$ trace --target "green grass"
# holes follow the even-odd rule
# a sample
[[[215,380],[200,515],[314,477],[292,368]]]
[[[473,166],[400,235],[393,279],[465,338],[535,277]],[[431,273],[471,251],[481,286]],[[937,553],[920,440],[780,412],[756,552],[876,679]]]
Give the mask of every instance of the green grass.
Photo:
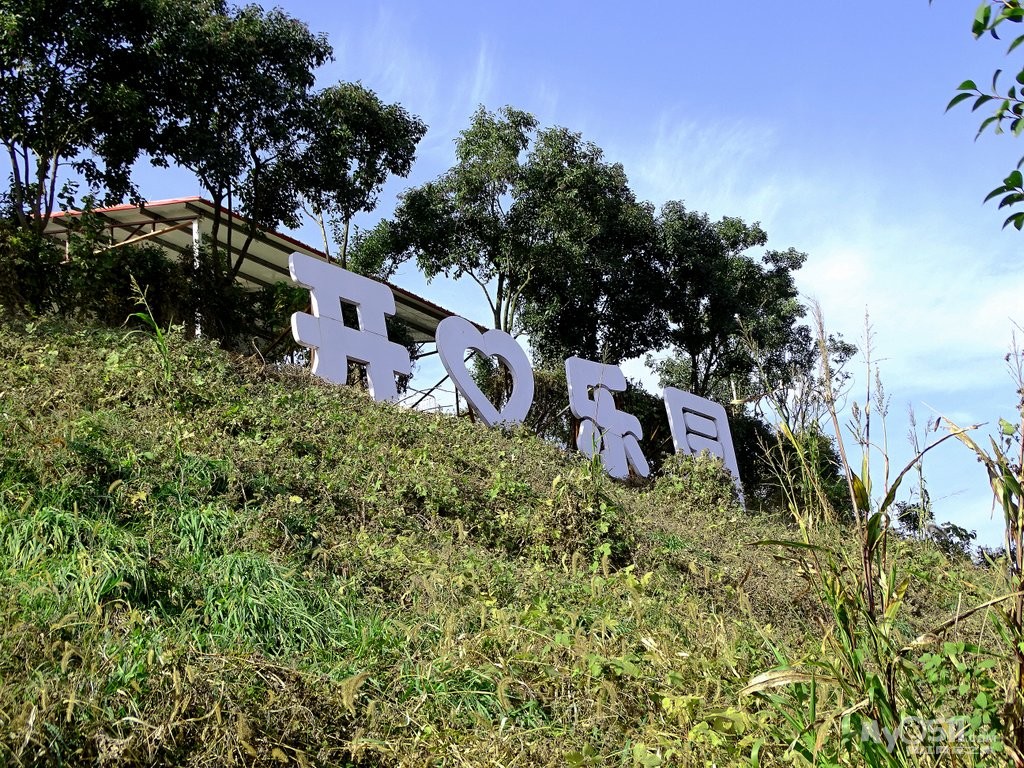
[[[0,343],[0,765],[343,765],[789,765],[776,729],[766,727],[777,712],[737,693],[753,676],[777,664],[776,648],[797,659],[819,652],[828,621],[800,573],[753,541],[796,537],[772,516],[743,513],[733,504],[729,480],[709,461],[680,461],[639,490],[610,482],[597,468],[522,432],[503,433],[461,420],[372,403],[362,391],[325,385],[301,372],[266,369],[171,332],[157,351],[150,336],[56,324],[6,322]],[[899,543],[900,555],[913,574],[904,629],[907,639],[994,593],[987,573],[947,559],[928,545]],[[981,615],[956,630],[976,640],[992,632]],[[838,530],[819,532],[820,541],[846,547],[847,534]]]

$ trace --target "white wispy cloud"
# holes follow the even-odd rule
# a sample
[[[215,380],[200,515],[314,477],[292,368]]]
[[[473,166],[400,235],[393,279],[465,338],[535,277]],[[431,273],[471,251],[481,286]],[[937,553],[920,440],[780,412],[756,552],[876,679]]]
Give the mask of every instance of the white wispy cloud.
[[[354,57],[348,60],[349,79],[354,71],[364,83],[388,99],[402,104],[414,112],[434,114],[440,101],[439,92],[442,86],[442,71],[435,58],[428,53],[429,49],[419,41],[411,19],[397,15],[394,10],[382,5],[378,8],[376,16],[370,28],[360,32],[354,46]]]
[[[703,125],[664,116],[647,142],[639,141],[630,151],[620,152],[637,194],[658,204],[670,199],[684,199],[689,207],[717,216],[734,214],[749,221],[760,220],[769,234],[769,248],[793,246],[810,254],[797,282],[804,296],[821,302],[828,326],[856,343],[863,334],[865,310],[869,313],[876,340],[876,352],[900,387],[918,392],[967,390],[988,384],[994,374],[1001,374],[1013,316],[1023,320],[1019,297],[1024,294],[1024,269],[978,249],[974,222],[940,218],[931,212],[886,199],[887,190],[855,166],[815,168],[811,159],[795,162],[779,143],[779,133],[769,125]]]
[[[700,124],[667,116],[615,158],[623,161],[637,194],[658,204],[670,199],[683,199],[691,209],[761,221],[769,235],[769,248],[795,247],[810,254],[797,279],[803,296],[821,303],[828,328],[864,348],[865,311],[869,314],[873,334],[874,354],[893,402],[889,423],[893,464],[901,464],[911,456],[904,439],[907,427],[905,406],[909,401],[923,418],[944,414],[963,424],[989,422],[1014,410],[1013,388],[1004,361],[1014,321],[1023,321],[1024,269],[1013,245],[991,227],[990,217],[975,205],[952,217],[941,190],[915,190],[911,183],[883,185],[874,166],[862,167],[838,151],[826,157],[790,145],[773,126],[750,121],[740,125]],[[961,445],[941,446],[926,462],[938,518],[978,530],[986,544],[999,540],[1000,520],[992,520],[988,490],[973,458]],[[860,360],[852,365],[856,383],[850,399],[862,400],[866,377]],[[653,380],[639,360],[624,365],[627,375],[640,378],[653,390]]]
[[[871,220],[861,227],[843,229],[809,245],[812,256],[800,277],[802,288],[821,302],[832,326],[841,329],[849,336],[863,326],[864,311],[868,309],[876,337],[877,352],[902,387],[921,392],[952,392],[987,386],[1003,369],[1003,358],[1009,341],[1012,316],[1020,314],[1019,296],[1024,295],[1024,271],[1009,265],[1002,274],[993,273],[987,262],[965,246],[956,228],[929,231],[920,220],[886,219]]]
[[[486,41],[481,41],[478,48],[475,64],[468,76],[459,84],[460,97],[454,99],[454,103],[459,103],[463,108],[468,107],[472,109],[481,104],[487,104],[492,94],[495,77],[492,59],[489,53]]]
[[[781,195],[774,176],[764,174],[762,158],[777,146],[777,137],[773,128],[751,121],[740,124],[700,124],[678,116],[664,115],[646,136],[639,136],[627,146],[610,153],[623,162],[637,195],[659,205],[669,200],[685,200],[691,208],[706,211],[713,216],[736,215],[739,209],[751,220],[771,218],[778,207]]]

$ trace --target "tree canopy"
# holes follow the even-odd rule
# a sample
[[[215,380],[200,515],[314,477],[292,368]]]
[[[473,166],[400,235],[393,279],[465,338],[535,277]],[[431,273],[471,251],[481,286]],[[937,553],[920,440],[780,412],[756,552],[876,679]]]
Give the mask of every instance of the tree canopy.
[[[130,166],[142,153],[152,150],[160,116],[160,101],[152,97],[159,77],[148,44],[158,34],[161,0],[112,0],[102,3],[71,0],[0,0],[0,142],[7,154],[11,170],[10,197],[15,216],[21,225],[41,234],[60,196],[70,196],[75,188],[67,183],[69,169],[76,171],[91,185],[104,188],[110,196],[117,199],[132,193]]]
[[[550,365],[572,355],[616,363],[664,343],[666,285],[659,270],[653,205],[636,200],[622,165],[605,161],[601,149],[562,127],[542,132],[528,162],[521,201],[527,220],[534,222],[541,259],[535,265],[524,295],[522,323],[539,358]]]
[[[359,84],[340,83],[316,93],[309,104],[306,130],[302,141],[290,158],[291,167],[285,175],[295,180],[293,205],[308,204],[312,213],[323,223],[324,217],[348,231],[348,223],[360,211],[370,212],[376,207],[379,191],[389,175],[406,177],[411,169],[417,144],[426,131],[426,125],[399,105],[386,105],[371,91]],[[341,258],[344,267],[346,256],[343,242]]]
[[[662,275],[666,285],[671,286],[665,306],[669,328],[666,334],[674,353],[656,366],[662,379],[706,398],[724,387],[725,400],[748,396],[754,379],[783,384],[792,380],[794,371],[810,369],[816,356],[809,329],[801,322],[806,309],[800,304],[794,274],[806,260],[806,255],[791,248],[783,251],[767,250],[759,260],[746,251],[767,244],[767,235],[757,222],[750,226],[738,218],[726,217],[715,223],[704,213],[688,210],[681,201],[670,201],[663,206],[657,222]]]
[[[532,243],[531,233],[522,224],[515,202],[523,174],[520,158],[529,146],[538,124],[531,114],[507,107],[496,115],[480,108],[456,141],[456,164],[438,179],[405,191],[391,221],[385,221],[360,241],[356,262],[363,270],[388,274],[401,263],[413,257],[428,279],[443,273],[454,278],[469,277],[483,289],[493,315],[494,327],[511,332],[528,275]]]
[[[947,111],[960,103],[971,102],[973,112],[986,105],[993,110],[980,124],[976,138],[989,129],[998,135],[1008,131],[1015,137],[1024,133],[1024,65],[1015,73],[1013,85],[1000,87],[999,80],[1004,71],[998,68],[992,76],[990,86],[980,86],[972,79],[963,81],[946,107]],[[976,10],[971,30],[976,39],[987,35],[998,40],[1004,24],[1020,24],[1024,19],[1024,4],[1019,0],[983,0]],[[999,209],[1016,207],[1024,204],[1024,175],[1021,170],[1024,160],[1023,155],[1003,181],[986,196],[985,201],[999,199]],[[1024,229],[1024,210],[1009,213],[1003,224],[1004,228],[1011,224],[1018,230]],[[1007,55],[1012,54],[1024,41],[1024,35],[1018,32],[1008,45]]]
[[[456,164],[434,181],[405,192],[393,218],[361,238],[354,262],[365,271],[387,275],[400,263],[413,257],[428,279],[443,274],[455,278],[468,277],[482,288],[491,310],[493,326],[510,333],[528,332],[535,350],[550,359],[575,354],[614,362],[639,354],[660,340],[659,302],[650,300],[659,285],[654,258],[654,224],[652,206],[637,201],[619,164],[607,163],[600,148],[563,127],[541,129],[533,115],[507,106],[495,113],[480,107],[456,142]]]
[[[389,174],[407,175],[426,126],[398,105],[387,105],[360,84],[341,83],[316,91],[316,70],[333,56],[325,36],[312,33],[306,24],[277,9],[267,11],[256,4],[233,8],[221,0],[0,0],[0,138],[12,167],[10,200],[19,223],[41,234],[64,186],[66,204],[71,200],[78,177],[110,203],[137,196],[131,177],[131,165],[142,156],[161,166],[173,163],[191,170],[215,204],[244,212],[248,225],[231,250],[242,257],[257,228],[296,227],[305,204],[318,213],[345,218],[374,207],[378,191]],[[218,262],[219,270],[231,276],[241,263],[229,254]]]
[[[231,10],[219,4],[210,4],[194,24],[178,18],[179,10],[171,9],[161,57],[161,67],[174,75],[167,99],[170,115],[159,138],[158,162],[172,161],[193,171],[215,205],[238,208],[246,214],[250,238],[256,227],[295,226],[299,221],[289,195],[277,193],[293,186],[282,165],[296,139],[296,128],[304,124],[316,68],[328,61],[332,50],[324,37],[313,35],[305,25],[278,10],[266,11],[255,5]],[[220,222],[214,221],[215,234]]]

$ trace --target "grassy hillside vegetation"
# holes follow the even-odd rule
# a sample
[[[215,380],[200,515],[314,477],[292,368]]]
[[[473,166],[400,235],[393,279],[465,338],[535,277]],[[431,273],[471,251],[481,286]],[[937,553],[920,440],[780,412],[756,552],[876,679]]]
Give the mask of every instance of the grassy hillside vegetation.
[[[754,542],[799,538],[779,520],[738,509],[727,477],[712,460],[675,461],[650,484],[636,489],[612,482],[597,467],[523,432],[504,433],[459,419],[373,403],[363,391],[326,385],[298,370],[277,370],[232,357],[204,341],[46,322],[7,321],[0,336],[0,765],[607,766],[804,764],[793,742],[817,739],[833,764],[860,765],[855,738],[840,738],[843,711],[860,705],[845,687],[827,683],[740,695],[751,679],[786,662],[823,663],[833,652],[837,618],[785,549]],[[935,712],[997,718],[993,687],[1004,662],[975,649],[997,645],[993,623],[983,610],[906,656],[919,672],[918,691]],[[932,545],[893,540],[889,546],[910,580],[892,634],[899,647],[999,591],[993,573],[947,558]],[[846,551],[849,533],[828,528],[811,534],[812,543]],[[858,657],[864,669],[888,675],[884,653],[867,645]],[[999,756],[962,755],[941,764],[999,764]]]

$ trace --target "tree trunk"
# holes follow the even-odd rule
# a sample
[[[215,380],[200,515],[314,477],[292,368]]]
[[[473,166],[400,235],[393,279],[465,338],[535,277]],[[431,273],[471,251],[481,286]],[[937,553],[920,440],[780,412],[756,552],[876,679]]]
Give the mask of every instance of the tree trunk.
[[[343,240],[341,250],[341,255],[340,259],[342,268],[347,269],[347,252],[349,240],[350,218],[346,217],[344,223]]]
[[[222,191],[219,190],[214,196],[214,214],[211,226],[211,257],[215,272],[218,276],[222,274],[218,243],[219,230],[221,225],[222,207],[224,197]]]
[[[323,242],[324,252],[329,264],[331,261],[331,256],[329,246],[329,241],[326,229],[325,222],[322,210],[314,208],[313,213],[319,226]]]
[[[13,202],[16,216],[20,226],[27,229],[29,225],[28,218],[25,213],[25,208],[24,187],[22,179],[21,169],[19,165],[17,154],[12,144],[6,144],[11,162],[12,172],[12,190],[14,194]]]
[[[509,331],[505,327],[505,318],[504,307],[506,299],[505,292],[505,277],[504,273],[499,272],[497,279],[497,286],[495,294],[495,301],[493,314],[494,328],[507,332]]]
[[[230,272],[233,276],[234,270],[232,266],[233,262],[232,248],[233,222],[233,195],[231,182],[229,180],[227,188],[227,244],[225,258],[226,271]]]

